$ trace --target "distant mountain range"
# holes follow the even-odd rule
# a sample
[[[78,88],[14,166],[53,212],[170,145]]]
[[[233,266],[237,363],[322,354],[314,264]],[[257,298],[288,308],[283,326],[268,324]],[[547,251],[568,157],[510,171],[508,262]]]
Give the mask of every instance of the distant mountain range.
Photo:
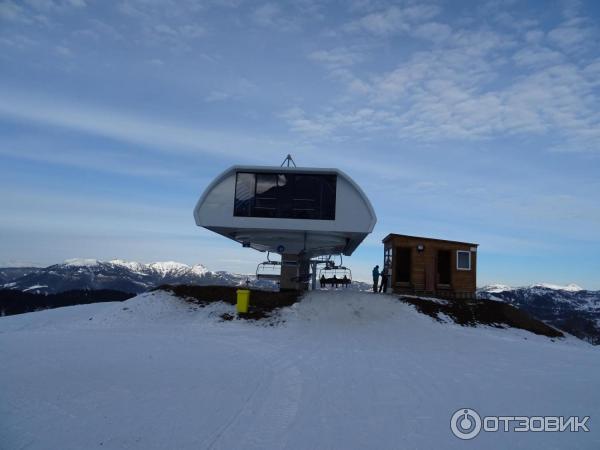
[[[600,291],[588,291],[574,284],[563,286],[548,284],[538,284],[526,287],[511,287],[503,285],[491,285],[478,289],[478,298],[503,301],[527,312],[534,317],[562,330],[595,344],[600,344]]]
[[[191,266],[175,262],[159,262],[147,264],[119,260],[103,261],[84,259],[75,259],[43,268],[0,268],[0,288],[17,290],[33,293],[52,294],[74,290],[112,290],[133,293],[141,293],[163,284],[230,285],[245,285],[247,279],[255,287],[271,288],[275,287],[272,281],[257,280],[252,276],[222,272],[212,272],[202,265]]]
[[[24,267],[15,268],[11,267],[0,268],[0,289],[12,289],[31,293],[52,294],[75,290],[113,290],[131,293],[140,293],[164,284],[218,285],[233,286],[245,286],[248,282],[252,288],[273,289],[277,287],[276,282],[264,279],[258,280],[255,275],[230,273],[225,271],[211,271],[201,264],[191,266],[176,262],[157,262],[147,264],[120,260],[102,261],[91,259],[72,259],[60,264],[52,265],[44,268]],[[349,288],[356,290],[370,289],[370,284],[354,281]]]
[[[10,289],[35,294],[57,294],[69,291],[84,290],[106,290],[137,294],[164,284],[245,286],[248,281],[252,287],[275,289],[277,284],[268,280],[257,280],[254,275],[237,274],[221,271],[214,272],[199,264],[191,266],[175,262],[159,262],[147,264],[120,260],[104,261],[84,259],[73,259],[44,268],[18,267],[0,268],[0,289]],[[508,303],[555,327],[596,344],[600,344],[600,291],[589,291],[573,284],[563,286],[548,284],[538,284],[526,287],[512,287],[504,285],[491,285],[480,288],[477,293],[478,298],[497,300]],[[362,290],[370,289],[370,285],[355,281],[350,288]]]

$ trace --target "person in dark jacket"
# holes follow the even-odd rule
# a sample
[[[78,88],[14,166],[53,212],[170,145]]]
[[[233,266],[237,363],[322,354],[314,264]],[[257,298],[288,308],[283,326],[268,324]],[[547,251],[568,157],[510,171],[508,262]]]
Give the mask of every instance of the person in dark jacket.
[[[387,288],[388,278],[388,268],[384,267],[381,273],[381,283],[379,287],[379,292],[381,293],[385,293]]]
[[[378,288],[379,276],[380,276],[379,267],[377,264],[372,271],[373,281],[373,292],[376,293],[377,293]]]

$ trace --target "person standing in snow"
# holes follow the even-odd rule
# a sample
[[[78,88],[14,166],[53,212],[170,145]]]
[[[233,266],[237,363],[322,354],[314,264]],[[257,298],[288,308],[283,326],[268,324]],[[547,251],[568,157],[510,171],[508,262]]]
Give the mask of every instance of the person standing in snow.
[[[388,269],[384,266],[383,270],[381,273],[381,283],[379,288],[379,292],[381,293],[385,293],[387,288],[388,278]]]
[[[379,267],[377,264],[372,271],[373,281],[373,292],[377,294],[379,277],[380,276]]]

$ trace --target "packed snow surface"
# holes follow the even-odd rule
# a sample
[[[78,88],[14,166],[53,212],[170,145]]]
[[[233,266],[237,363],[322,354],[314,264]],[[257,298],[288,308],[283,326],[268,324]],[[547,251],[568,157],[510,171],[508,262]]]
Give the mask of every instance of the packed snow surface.
[[[556,341],[522,331],[467,327],[437,322],[390,296],[356,292],[313,292],[269,321],[220,320],[221,313],[234,314],[234,307],[220,302],[201,308],[160,291],[141,295],[126,302],[84,305],[0,318],[0,448],[5,449],[352,449],[475,448],[498,449],[600,449],[600,349],[571,338]],[[589,433],[482,433],[471,442],[461,441],[450,433],[450,418],[457,409],[469,407],[484,415],[590,415]]]

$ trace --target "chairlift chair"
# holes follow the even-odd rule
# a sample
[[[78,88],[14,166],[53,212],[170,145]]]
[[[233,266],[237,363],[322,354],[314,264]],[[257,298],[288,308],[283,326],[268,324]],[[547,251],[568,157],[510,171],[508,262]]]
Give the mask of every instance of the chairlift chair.
[[[258,264],[256,271],[256,278],[259,279],[279,281],[281,276],[281,261],[272,261],[269,257],[269,253],[267,253],[267,261]]]
[[[336,265],[333,260],[327,260],[324,267],[319,270],[319,281],[322,285],[336,287],[340,286],[345,287],[352,283],[352,273],[350,269],[342,264],[340,259],[340,265]]]

